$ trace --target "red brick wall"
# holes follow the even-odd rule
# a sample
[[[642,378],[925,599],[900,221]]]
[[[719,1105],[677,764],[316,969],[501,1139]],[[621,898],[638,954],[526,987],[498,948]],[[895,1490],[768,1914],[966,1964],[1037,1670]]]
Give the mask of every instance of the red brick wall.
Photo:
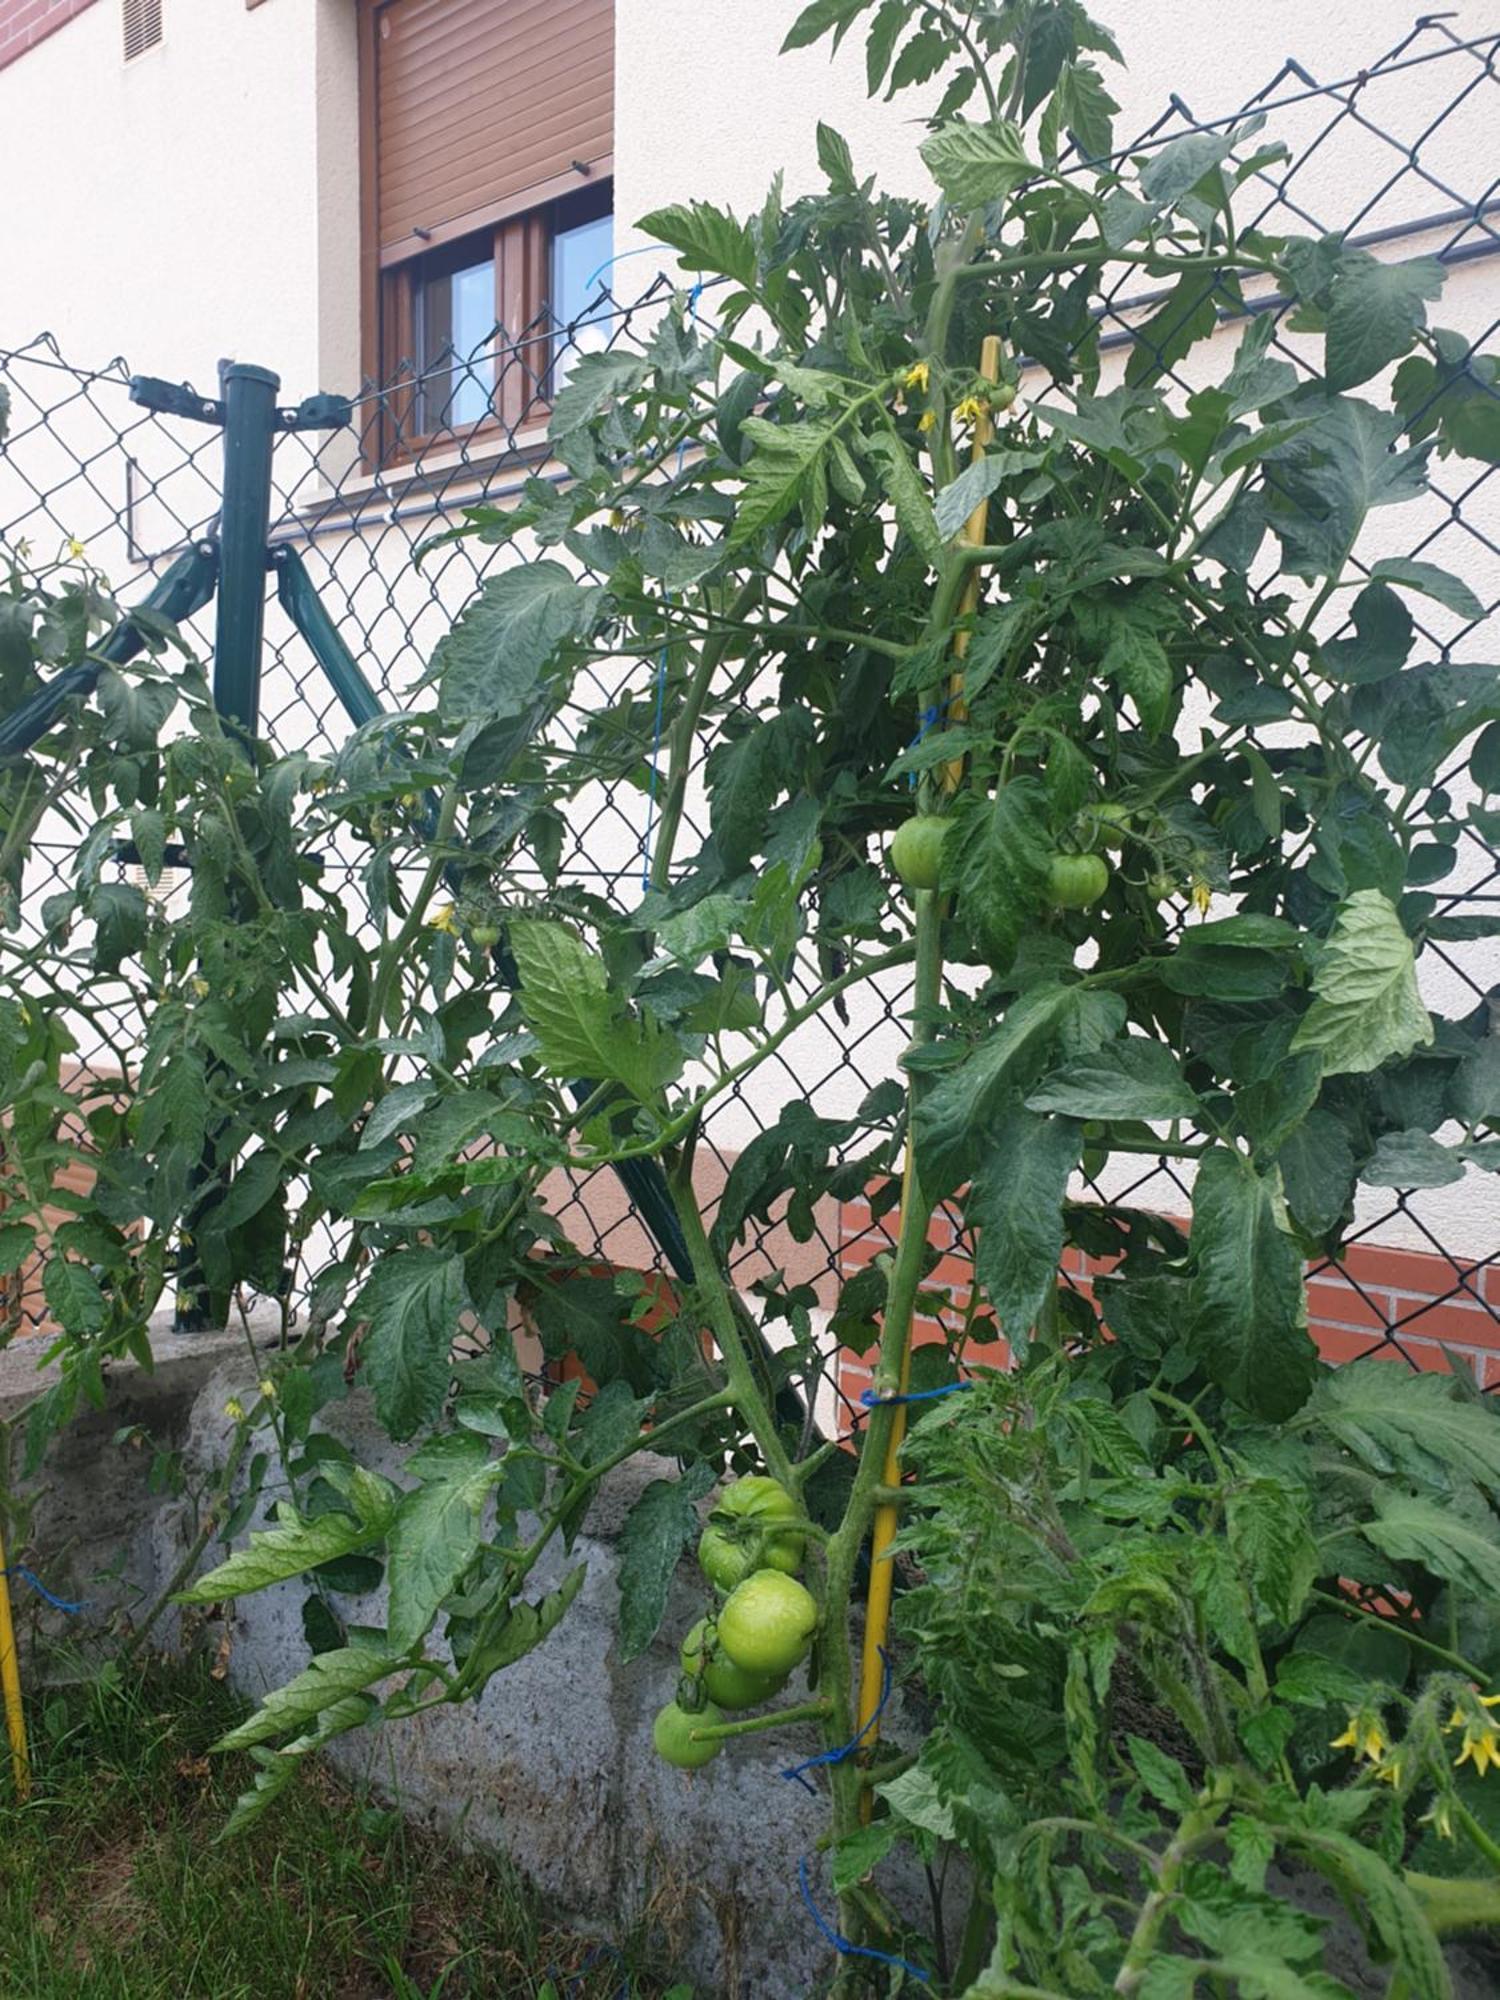
[[[7,66],[93,4],[95,0],[0,0],[0,68]]]
[[[1481,1388],[1500,1390],[1500,1262],[1468,1263],[1438,1253],[1354,1241],[1337,1265],[1323,1259],[1308,1266],[1309,1326],[1324,1357],[1334,1363],[1367,1356],[1398,1360],[1404,1355],[1421,1370],[1448,1371],[1450,1353],[1463,1357]],[[897,1223],[894,1209],[875,1221],[865,1201],[843,1204],[841,1264],[846,1276],[892,1249]],[[966,1255],[953,1253],[953,1222],[940,1212],[933,1225],[933,1242],[944,1251],[924,1289],[949,1294],[948,1327],[958,1326],[970,1295],[970,1268]],[[870,1386],[873,1353],[840,1356],[839,1382],[852,1403]],[[1069,1249],[1061,1267],[1066,1280],[1087,1296],[1105,1264]],[[989,1321],[988,1333],[969,1345],[970,1359],[988,1366],[1005,1366],[1010,1352]],[[932,1317],[917,1321],[916,1342],[943,1341],[945,1327]]]

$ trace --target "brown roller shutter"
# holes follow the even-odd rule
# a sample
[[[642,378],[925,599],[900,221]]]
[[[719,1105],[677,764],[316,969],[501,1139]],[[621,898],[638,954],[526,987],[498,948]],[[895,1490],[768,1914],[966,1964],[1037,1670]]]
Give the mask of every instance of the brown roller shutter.
[[[387,265],[563,194],[608,170],[612,146],[614,0],[385,0],[377,7],[374,33],[377,227],[380,263]]]

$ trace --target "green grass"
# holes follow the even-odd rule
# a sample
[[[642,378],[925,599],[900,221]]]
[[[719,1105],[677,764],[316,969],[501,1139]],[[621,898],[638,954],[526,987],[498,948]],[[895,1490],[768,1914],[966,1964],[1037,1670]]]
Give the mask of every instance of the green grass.
[[[254,1769],[242,1758],[206,1756],[207,1746],[244,1711],[200,1662],[160,1670],[122,1686],[101,1680],[46,1694],[30,1713],[36,1779],[32,1799],[19,1807],[0,1776],[0,1995],[11,2000],[469,2000],[691,2000],[690,1989],[654,1977],[640,1939],[605,1948],[548,1920],[532,1890],[505,1863],[467,1855],[353,1796],[319,1766],[242,1839],[216,1841],[235,1797]]]

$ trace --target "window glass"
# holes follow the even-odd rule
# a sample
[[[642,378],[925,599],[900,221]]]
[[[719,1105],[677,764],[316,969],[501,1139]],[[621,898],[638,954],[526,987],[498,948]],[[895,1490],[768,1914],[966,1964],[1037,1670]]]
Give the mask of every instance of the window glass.
[[[419,294],[417,363],[422,377],[422,412],[419,427],[426,433],[476,424],[489,415],[494,387],[495,269],[493,255],[477,258],[471,257],[454,268],[437,268],[424,278]]]
[[[551,265],[551,309],[554,322],[552,392],[563,384],[577,355],[606,346],[608,303],[600,300],[601,286],[607,288],[610,274],[606,268],[613,250],[613,215],[608,204],[610,190],[604,188],[585,203],[577,200],[559,204],[555,215]]]

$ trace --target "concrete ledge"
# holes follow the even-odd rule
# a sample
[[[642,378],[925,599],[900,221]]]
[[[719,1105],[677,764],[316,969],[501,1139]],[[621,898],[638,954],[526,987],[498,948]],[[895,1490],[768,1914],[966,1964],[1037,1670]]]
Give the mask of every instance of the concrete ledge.
[[[205,1384],[228,1357],[247,1358],[247,1329],[243,1326],[190,1334],[172,1333],[170,1313],[162,1313],[151,1323],[152,1368],[127,1357],[109,1361],[103,1371],[103,1407],[84,1404],[53,1440],[39,1473],[24,1483],[18,1477],[24,1452],[24,1412],[61,1375],[57,1363],[38,1365],[51,1341],[26,1337],[0,1352],[0,1425],[14,1424],[9,1472],[21,1513],[19,1533],[12,1531],[9,1559],[34,1568],[56,1595],[86,1602],[87,1615],[65,1619],[24,1587],[14,1593],[23,1649],[41,1633],[87,1643],[104,1635],[118,1619],[148,1603],[159,1588],[153,1538],[166,1495],[148,1479],[155,1448],[182,1453],[188,1442],[191,1414]],[[250,1320],[248,1339],[264,1347],[280,1336],[278,1316],[267,1312]],[[141,1443],[115,1442],[122,1429],[141,1432]]]

